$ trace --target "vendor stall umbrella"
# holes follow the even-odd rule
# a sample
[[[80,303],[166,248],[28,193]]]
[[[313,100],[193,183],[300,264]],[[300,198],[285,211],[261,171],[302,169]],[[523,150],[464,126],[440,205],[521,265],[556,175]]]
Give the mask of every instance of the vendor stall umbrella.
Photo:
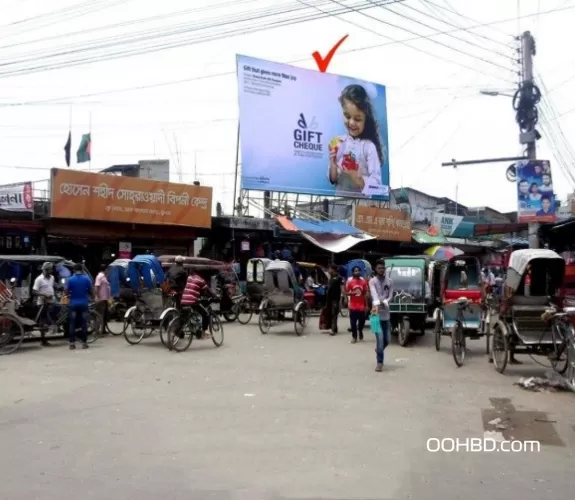
[[[427,255],[432,256],[440,260],[447,260],[464,253],[460,250],[454,247],[448,246],[444,246],[436,245],[427,249],[424,253]]]

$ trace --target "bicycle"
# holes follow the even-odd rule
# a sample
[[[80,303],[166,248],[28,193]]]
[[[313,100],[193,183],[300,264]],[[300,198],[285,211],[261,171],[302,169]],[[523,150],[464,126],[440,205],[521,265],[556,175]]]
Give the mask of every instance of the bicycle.
[[[47,326],[49,330],[56,332],[61,331],[66,338],[69,333],[69,305],[58,303],[49,303],[41,305],[36,317],[36,322],[39,327]],[[95,309],[95,304],[91,303],[89,306],[87,321],[87,343],[91,344],[101,337],[102,333],[103,318]],[[41,321],[42,318],[48,319],[47,324]]]
[[[564,375],[571,368],[571,372],[567,378],[571,378],[570,383],[575,383],[575,330],[571,320],[575,313],[575,307],[567,307],[560,313],[554,306],[544,313],[543,319],[550,323],[551,333],[551,342],[553,346],[553,352],[548,355],[553,370],[562,375]],[[563,361],[563,365],[559,364]]]
[[[465,321],[464,312],[469,308],[469,301],[465,298],[461,298],[457,300],[458,306],[456,320],[451,332],[452,342],[452,354],[456,365],[460,367],[465,363],[466,341],[464,330]]]
[[[193,306],[183,306],[180,314],[171,320],[167,328],[167,346],[170,351],[185,352],[191,345],[194,337],[200,341],[203,337],[203,322],[202,313],[208,317],[208,326],[211,339],[216,347],[222,347],[224,340],[224,334],[222,321],[217,313],[212,310],[211,303],[214,299],[203,299]]]

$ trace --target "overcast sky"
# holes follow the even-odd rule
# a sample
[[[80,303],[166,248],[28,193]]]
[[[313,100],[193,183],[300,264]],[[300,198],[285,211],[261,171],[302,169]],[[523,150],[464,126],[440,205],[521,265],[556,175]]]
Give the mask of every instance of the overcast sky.
[[[562,199],[573,190],[574,184],[559,163],[560,158],[572,170],[575,158],[568,144],[575,129],[575,65],[565,50],[575,19],[575,0],[406,0],[386,8],[378,6],[361,11],[262,31],[259,27],[298,16],[320,15],[347,6],[363,7],[377,0],[166,0],[159,2],[148,0],[3,0],[0,27],[0,165],[3,183],[47,179],[50,167],[65,167],[63,150],[71,118],[74,153],[82,133],[92,131],[92,170],[150,158],[170,158],[172,181],[192,182],[195,178],[215,188],[214,199],[231,212],[238,112],[235,61],[236,53],[316,69],[311,53],[318,49],[323,55],[343,34],[350,34],[328,71],[387,85],[392,187],[412,187],[440,196],[455,197],[458,182],[458,201],[469,206],[489,206],[504,211],[516,209],[515,186],[504,179],[506,164],[461,167],[458,173],[440,166],[442,161],[514,156],[521,152],[510,98],[481,96],[480,89],[496,89],[512,94],[517,77],[515,34],[530,29],[538,42],[535,67],[550,95],[544,106],[538,157],[552,161],[555,190]],[[455,31],[461,26],[473,26],[507,19],[511,21],[477,29]],[[142,51],[147,53],[110,60],[110,56]],[[451,29],[453,33],[425,39],[420,37]],[[158,47],[179,46],[160,52]],[[420,36],[417,41],[399,43]]]

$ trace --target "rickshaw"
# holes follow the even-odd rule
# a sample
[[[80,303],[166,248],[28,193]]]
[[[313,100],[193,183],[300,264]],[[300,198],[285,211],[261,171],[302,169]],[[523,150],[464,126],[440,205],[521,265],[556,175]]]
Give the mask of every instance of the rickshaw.
[[[371,265],[367,260],[359,259],[355,259],[350,261],[346,264],[344,273],[340,273],[346,282],[352,277],[354,267],[360,267],[360,276],[368,282],[374,274],[373,269]],[[347,317],[349,313],[347,298],[343,295],[342,296],[340,306],[340,313],[343,317]],[[365,316],[369,316],[369,312],[367,312]],[[348,331],[352,331],[349,328]],[[371,297],[369,300],[371,301]]]
[[[59,335],[68,336],[68,314],[67,303],[62,294],[67,279],[73,272],[74,263],[58,256],[24,255],[7,255],[0,258],[0,354],[10,354],[20,347],[25,337],[36,338],[34,332],[42,327],[46,330],[51,329],[50,336]],[[32,290],[35,278],[42,272],[41,268],[46,261],[53,264],[54,274],[55,298],[54,303],[38,306],[33,295]],[[88,343],[94,342],[101,332],[102,320],[91,304],[88,319]],[[40,325],[40,317],[45,317],[47,321]],[[47,315],[43,315],[44,308],[50,308]],[[89,277],[89,272],[84,267],[84,271]]]
[[[452,344],[452,353],[455,363],[459,368],[464,363],[466,351],[466,338],[479,339],[484,335],[481,330],[482,308],[484,297],[484,290],[482,284],[480,261],[475,256],[459,255],[448,260],[446,266],[442,289],[441,304],[435,312],[435,350],[440,351],[441,336],[446,335],[451,336]]]
[[[131,259],[116,259],[108,265],[106,272],[106,276],[110,284],[111,298],[109,301],[108,314],[108,320],[105,326],[107,332],[113,335],[122,335],[127,324],[124,319],[126,311],[135,304],[135,294],[129,283],[130,279],[128,276],[128,265]]]
[[[510,256],[498,320],[494,325],[492,335],[491,355],[495,369],[500,373],[504,372],[511,354],[522,354],[543,356],[549,359],[556,372],[563,374],[568,370],[570,363],[575,363],[573,359],[569,360],[568,351],[573,349],[575,334],[571,320],[575,314],[575,307],[566,307],[562,309],[565,261],[559,254],[547,249],[523,249],[514,251]]]
[[[223,316],[228,322],[234,322],[238,317],[238,308],[237,304],[241,297],[239,293],[239,281],[232,265],[224,262],[205,258],[185,256],[182,264],[188,274],[193,271],[196,272],[206,280],[218,298],[217,300],[211,303],[211,311],[216,314]],[[166,279],[163,288],[166,300],[165,305],[166,309],[163,313],[167,314],[168,310],[172,311],[177,310],[171,296],[169,294],[169,284]],[[175,264],[176,255],[165,255],[158,258],[166,274],[171,267]]]
[[[418,331],[419,335],[425,335],[428,312],[432,303],[432,286],[429,280],[430,275],[429,271],[432,258],[425,256],[398,256],[385,259],[388,277],[392,280],[394,294],[389,304],[392,329],[392,333],[397,335],[399,345],[403,347],[407,346],[412,329]]]
[[[145,338],[150,337],[155,330],[159,330],[161,343],[166,344],[165,330],[170,321],[178,314],[174,308],[165,308],[163,294],[160,287],[165,281],[165,275],[160,262],[155,256],[148,254],[136,256],[128,262],[127,275],[129,285],[134,291],[136,304],[127,310],[124,317],[126,324],[123,334],[127,342],[133,345],[138,344]]]
[[[303,280],[301,284],[304,289],[304,299],[308,312],[319,312],[326,304],[326,293],[329,280],[329,275],[325,268],[315,263],[303,262],[297,262],[297,264],[301,270],[303,275]],[[305,281],[310,276],[312,277],[314,284],[311,290],[306,289]]]
[[[245,296],[241,298],[237,305],[238,309],[238,322],[245,325],[249,323],[254,313],[258,313],[259,307],[265,295],[265,284],[264,275],[265,271],[272,260],[265,258],[253,258],[248,261],[246,269],[246,292]]]
[[[272,261],[264,271],[264,297],[259,308],[259,327],[262,334],[267,334],[274,322],[279,323],[287,321],[293,321],[296,334],[300,337],[304,332],[307,322],[306,308],[303,298],[303,294],[298,284],[291,264],[286,261]]]

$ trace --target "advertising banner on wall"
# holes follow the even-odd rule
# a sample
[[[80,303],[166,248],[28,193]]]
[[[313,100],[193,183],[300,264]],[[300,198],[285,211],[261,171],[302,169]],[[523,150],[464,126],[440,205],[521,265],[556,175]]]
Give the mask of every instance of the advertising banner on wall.
[[[333,195],[358,198],[389,200],[389,174],[388,131],[386,107],[386,90],[384,86],[351,78],[324,73],[244,56],[237,56],[237,68],[239,89],[241,162],[242,166],[241,184],[243,189],[262,190],[318,195]]]
[[[355,205],[354,212],[354,226],[359,229],[376,237],[382,240],[406,242],[410,242],[412,238],[411,229],[411,220],[408,213],[402,211],[362,205]]]
[[[185,185],[145,179],[92,173],[66,169],[52,169],[51,180],[51,217],[58,218],[124,222],[142,224],[158,224],[210,228],[211,224],[212,187]]]
[[[436,227],[440,229],[443,235],[449,236],[456,232],[456,231],[463,220],[463,216],[449,215],[450,214],[439,213],[435,212],[433,216],[432,224]]]
[[[518,202],[518,218],[519,222],[556,222],[556,217],[555,199],[551,173],[550,162],[546,160],[523,160],[516,163],[517,190]]]
[[[20,183],[0,186],[0,210],[15,212],[33,212],[33,207],[32,182],[27,182],[25,183]]]

